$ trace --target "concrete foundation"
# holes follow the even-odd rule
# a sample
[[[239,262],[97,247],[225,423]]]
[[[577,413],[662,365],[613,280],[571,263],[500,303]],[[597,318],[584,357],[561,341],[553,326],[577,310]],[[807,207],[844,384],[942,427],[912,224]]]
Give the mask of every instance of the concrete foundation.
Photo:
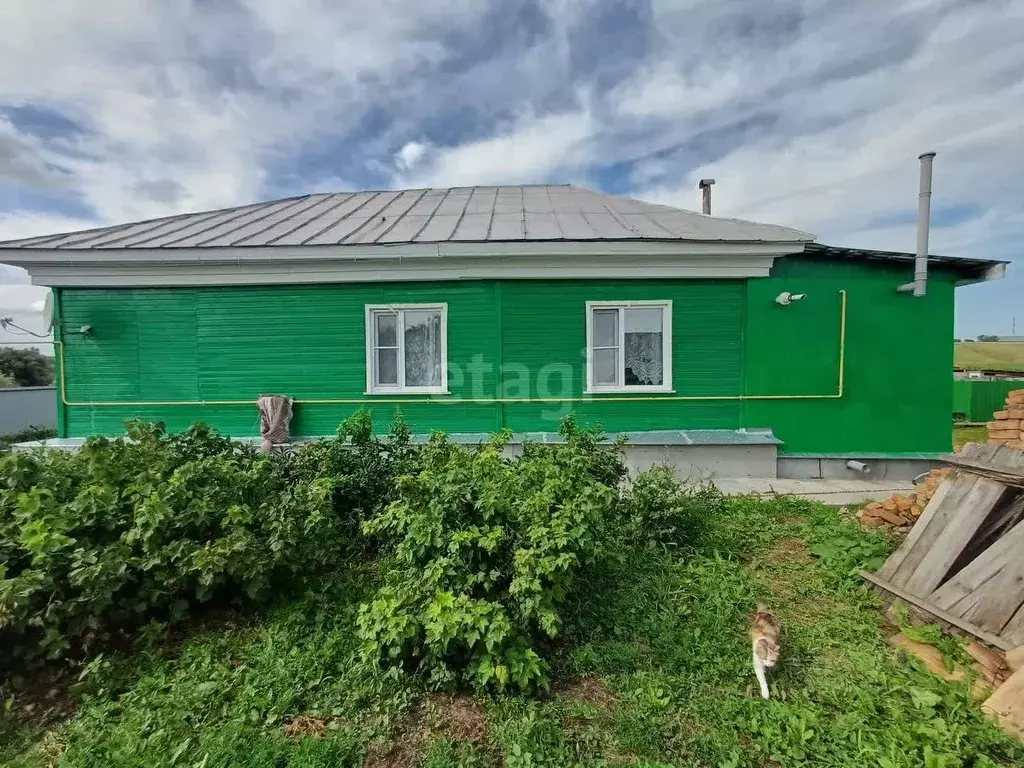
[[[783,454],[778,457],[777,478],[894,481],[910,481],[922,473],[945,466],[943,462],[937,458],[924,456],[914,457],[890,457],[851,455],[847,457],[825,456],[796,456]],[[870,471],[866,474],[850,469],[846,463],[851,460],[863,463]]]
[[[758,478],[776,478],[777,450],[775,445],[651,445],[647,446],[627,446],[624,453],[625,462],[631,475],[647,470],[656,465],[671,465],[680,480],[717,477]]]
[[[726,495],[754,495],[764,497],[791,496],[832,505],[854,505],[869,501],[884,500],[896,493],[907,494],[913,492],[913,485],[908,481],[874,481],[858,479],[848,480],[835,479],[737,478],[715,478],[714,483]]]

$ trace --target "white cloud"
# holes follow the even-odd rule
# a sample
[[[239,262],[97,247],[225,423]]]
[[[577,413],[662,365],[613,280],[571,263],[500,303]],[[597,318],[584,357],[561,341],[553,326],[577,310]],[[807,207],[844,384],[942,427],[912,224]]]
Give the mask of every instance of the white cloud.
[[[63,168],[66,185],[105,223],[243,203],[258,197],[267,179],[267,167],[279,153],[301,148],[302,143],[330,128],[335,138],[346,135],[373,106],[375,94],[407,73],[441,59],[446,49],[437,32],[471,25],[483,6],[466,0],[454,0],[437,9],[407,0],[379,3],[362,0],[340,7],[325,0],[299,0],[284,4],[271,0],[244,0],[211,4],[167,3],[157,0],[57,0],[43,5],[8,3],[0,10],[0,102],[52,104],[83,123],[86,132],[76,138],[55,142],[38,154],[44,162]]]
[[[423,168],[398,178],[398,184],[419,187],[533,183],[546,180],[556,173],[579,169],[587,159],[586,143],[596,130],[591,117],[586,111],[572,111],[543,117],[524,115],[492,137],[470,142],[455,147],[429,148]]]
[[[698,208],[697,179],[715,177],[714,212],[781,223],[816,232],[824,241],[912,250],[915,230],[905,217],[915,206],[918,152],[936,149],[934,249],[962,255],[1011,256],[1024,231],[1018,200],[1024,199],[1024,46],[1024,0],[965,3],[958,0],[781,0],[768,6],[743,0],[653,0],[642,2],[452,0],[446,3],[303,0],[227,0],[215,3],[153,0],[55,0],[0,5],[0,103],[51,107],[82,126],[78,133],[46,138],[0,116],[0,239],[87,226],[95,222],[37,213],[3,195],[5,185],[25,191],[24,201],[56,191],[102,223],[243,203],[268,194],[379,186],[430,186],[582,180],[674,205]],[[1010,312],[991,300],[978,313]],[[24,279],[10,270],[0,281]]]
[[[401,149],[396,153],[395,162],[397,169],[401,172],[409,172],[416,166],[423,157],[427,150],[427,145],[418,141],[410,141],[401,147]]]

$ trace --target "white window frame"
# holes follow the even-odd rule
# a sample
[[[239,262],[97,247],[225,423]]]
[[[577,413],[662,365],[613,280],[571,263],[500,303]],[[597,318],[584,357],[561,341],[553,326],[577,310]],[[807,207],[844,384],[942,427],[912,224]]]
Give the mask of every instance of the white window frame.
[[[448,307],[447,303],[404,303],[400,304],[365,304],[366,395],[399,394],[448,394],[448,342],[447,323]],[[439,386],[405,386],[405,380],[404,333],[405,325],[404,314],[406,310],[420,311],[427,310],[441,311],[441,381]],[[374,324],[374,315],[379,312],[396,313],[399,317],[396,325],[398,385],[374,385],[374,372],[376,343]]]
[[[673,392],[672,383],[672,300],[638,300],[636,301],[586,301],[586,394],[610,393],[640,393]],[[631,308],[662,308],[663,330],[663,383],[656,385],[624,385],[625,376],[624,339],[625,335],[624,310]],[[595,384],[593,377],[593,314],[596,309],[619,309],[618,326],[618,366],[616,374],[617,384]]]

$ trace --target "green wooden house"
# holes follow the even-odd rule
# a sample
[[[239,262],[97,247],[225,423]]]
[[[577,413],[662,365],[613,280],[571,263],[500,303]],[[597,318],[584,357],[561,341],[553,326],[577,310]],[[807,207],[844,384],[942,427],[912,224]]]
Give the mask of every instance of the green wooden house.
[[[565,186],[514,186],[320,194],[0,244],[0,261],[28,269],[34,283],[52,287],[58,356],[59,435],[64,439],[121,432],[127,418],[159,419],[175,430],[200,419],[237,437],[258,435],[257,395],[278,394],[294,397],[293,436],[329,435],[354,410],[370,406],[380,427],[388,425],[396,406],[419,434],[439,429],[469,441],[506,426],[517,435],[547,440],[565,413],[629,437],[634,463],[668,460],[730,474],[809,476],[846,472],[846,459],[872,461],[883,471],[904,471],[949,449],[954,287],[1001,276],[1002,262],[932,257],[925,297],[897,291],[912,276],[913,254],[828,247],[795,229],[711,216]]]

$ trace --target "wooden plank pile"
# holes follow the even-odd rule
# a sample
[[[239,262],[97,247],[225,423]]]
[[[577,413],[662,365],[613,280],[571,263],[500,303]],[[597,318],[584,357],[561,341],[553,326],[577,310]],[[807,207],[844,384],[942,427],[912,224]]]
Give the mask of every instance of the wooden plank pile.
[[[1024,451],[1001,445],[969,443],[959,454],[943,457],[955,470],[942,481],[920,518],[901,545],[876,574],[863,574],[871,583],[947,623],[969,632],[992,645],[1007,650],[1024,645]]]
[[[1024,449],[1024,389],[1018,389],[1008,393],[1003,410],[998,411],[993,414],[993,420],[987,423],[988,437],[988,443],[998,445],[1006,445],[1013,448]]]
[[[896,494],[884,501],[878,501],[870,503],[857,513],[856,518],[866,527],[885,527],[904,530],[909,530],[921,516],[933,496],[950,470],[946,469],[937,469],[931,471],[923,482],[919,484],[911,495]]]

